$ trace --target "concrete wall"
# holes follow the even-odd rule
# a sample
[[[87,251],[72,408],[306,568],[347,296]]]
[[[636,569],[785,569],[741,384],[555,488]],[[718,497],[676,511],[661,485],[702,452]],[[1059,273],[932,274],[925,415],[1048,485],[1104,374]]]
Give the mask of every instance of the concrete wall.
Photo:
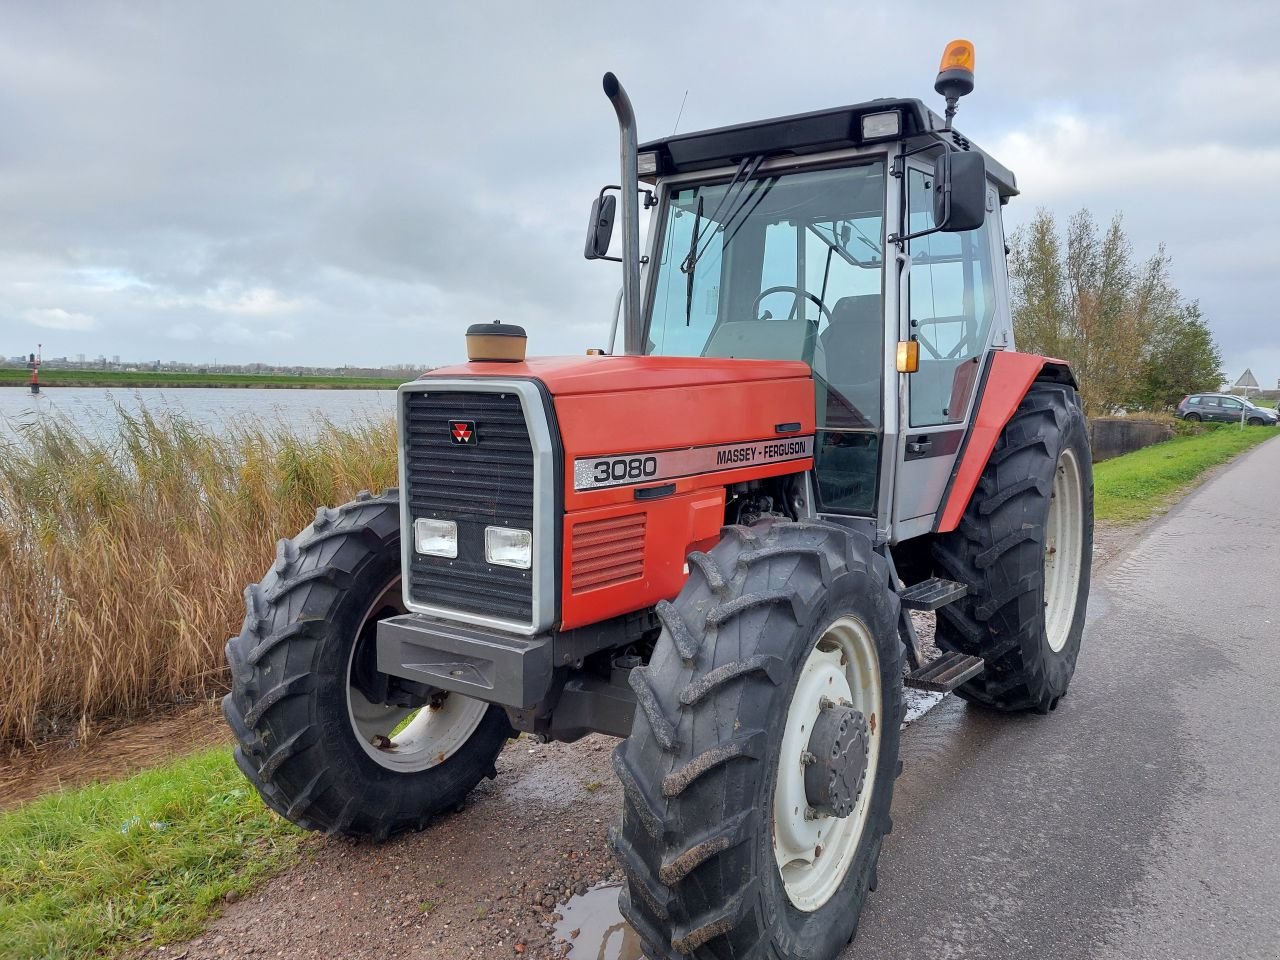
[[[1171,425],[1157,421],[1126,418],[1098,418],[1088,421],[1094,463],[1138,450],[1144,447],[1170,439],[1175,435]]]

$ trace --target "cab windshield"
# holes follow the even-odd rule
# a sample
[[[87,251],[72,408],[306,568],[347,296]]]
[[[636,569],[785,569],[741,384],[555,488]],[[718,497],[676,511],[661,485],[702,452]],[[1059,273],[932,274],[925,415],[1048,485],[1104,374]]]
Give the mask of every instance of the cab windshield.
[[[655,278],[651,290],[646,352],[653,355],[802,360],[812,365],[817,390],[819,478],[824,500],[834,509],[871,513],[881,416],[884,345],[883,293],[885,168],[879,160],[847,167],[753,176],[746,161],[731,180],[671,188],[661,225]],[[822,462],[832,466],[838,461],[850,469],[827,470],[824,483]]]

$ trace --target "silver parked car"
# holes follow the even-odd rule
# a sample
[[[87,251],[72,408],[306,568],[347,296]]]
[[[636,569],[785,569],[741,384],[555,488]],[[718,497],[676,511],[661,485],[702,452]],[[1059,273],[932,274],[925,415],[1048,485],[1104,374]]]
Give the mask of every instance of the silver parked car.
[[[1280,416],[1275,409],[1260,407],[1245,398],[1227,394],[1205,393],[1185,396],[1176,410],[1177,416],[1188,421],[1230,422],[1237,423],[1243,421],[1251,425],[1262,425],[1275,426],[1280,420]]]

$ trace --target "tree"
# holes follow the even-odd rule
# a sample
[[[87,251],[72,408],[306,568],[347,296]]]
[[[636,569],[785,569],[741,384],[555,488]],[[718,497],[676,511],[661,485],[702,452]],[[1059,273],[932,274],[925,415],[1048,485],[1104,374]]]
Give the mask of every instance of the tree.
[[[1217,363],[1216,349],[1197,306],[1184,304],[1169,275],[1169,260],[1162,246],[1145,262],[1137,262],[1118,213],[1102,232],[1088,209],[1079,211],[1069,221],[1064,245],[1052,214],[1041,208],[1030,223],[1013,234],[1009,262],[1015,335],[1020,349],[1069,360],[1077,377],[1087,415],[1108,414],[1148,396],[1155,398],[1159,391],[1147,373],[1156,350],[1193,351],[1197,335],[1187,324],[1203,332],[1213,353],[1208,356],[1185,357],[1183,366],[1196,369],[1198,378],[1205,363]]]
[[[1196,301],[1182,307],[1181,312],[1158,330],[1153,344],[1143,364],[1133,404],[1151,410],[1166,410],[1174,408],[1184,395],[1217,390],[1222,382],[1221,354]]]

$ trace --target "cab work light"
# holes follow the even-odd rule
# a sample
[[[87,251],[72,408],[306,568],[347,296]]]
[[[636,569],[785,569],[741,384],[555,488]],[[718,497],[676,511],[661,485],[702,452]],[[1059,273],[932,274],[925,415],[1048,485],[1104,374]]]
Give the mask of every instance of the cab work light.
[[[519,529],[490,526],[485,528],[485,559],[491,564],[512,567],[520,569],[530,569],[532,557],[532,535],[530,531]]]
[[[897,138],[901,131],[901,114],[896,111],[891,111],[864,115],[861,119],[862,140],[867,141],[892,138]]]
[[[656,175],[658,166],[658,156],[656,152],[647,152],[638,154],[637,159],[637,173],[639,177]]]
[[[414,523],[414,534],[415,550],[420,554],[451,558],[458,557],[458,545],[457,524],[453,521],[424,518],[418,518]]]

